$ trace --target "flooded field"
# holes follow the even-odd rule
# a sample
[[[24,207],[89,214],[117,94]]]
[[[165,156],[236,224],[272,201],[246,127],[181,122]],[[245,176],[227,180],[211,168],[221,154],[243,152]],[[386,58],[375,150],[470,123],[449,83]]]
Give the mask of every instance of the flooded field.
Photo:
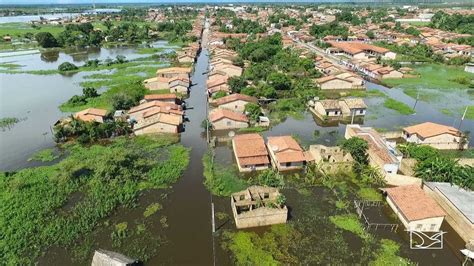
[[[93,249],[103,248],[113,250],[132,251],[136,254],[142,254],[148,265],[232,265],[229,251],[222,248],[227,244],[224,232],[236,232],[228,198],[211,196],[204,186],[202,157],[208,150],[205,131],[200,125],[207,116],[207,101],[205,89],[209,59],[207,50],[203,49],[195,66],[190,97],[186,101],[188,108],[186,115],[189,121],[180,137],[181,144],[191,149],[189,166],[179,180],[170,189],[146,190],[141,194],[134,208],[119,208],[109,217],[98,224],[92,233],[77,240],[73,248],[55,246],[45,250],[39,261],[39,265],[82,265],[90,263]],[[26,118],[10,129],[0,132],[0,170],[5,171],[34,166],[26,160],[37,150],[54,146],[52,139],[50,127],[56,120],[65,115],[57,109],[60,104],[81,91],[80,82],[91,72],[70,76],[54,75],[0,74],[1,117],[13,117]],[[346,212],[334,207],[338,199],[333,191],[325,186],[307,185],[289,175],[284,191],[289,209],[289,228],[296,229],[288,233],[289,240],[286,246],[291,254],[299,254],[288,261],[306,265],[323,264],[367,264],[366,256],[379,248],[372,242],[367,242],[353,234],[337,229],[328,217]],[[427,121],[438,122],[449,125],[457,123],[455,118],[441,112],[424,102],[418,102],[415,115],[401,115],[383,106],[383,97],[367,97],[368,113],[363,125],[389,130],[397,129],[401,126]],[[315,144],[335,145],[342,138],[345,130],[345,124],[321,126],[309,112],[304,112],[301,119],[290,118],[264,132],[264,136],[294,135],[304,146]],[[407,235],[401,228],[397,232],[375,230],[370,232],[376,240],[391,239],[400,245],[400,255],[422,265],[456,265],[460,263],[459,250],[461,246],[459,238],[449,227],[443,229],[448,232],[446,239],[447,246],[442,250],[410,250]],[[83,62],[88,59],[104,59],[124,54],[129,60],[140,57],[135,48],[112,48],[95,51],[81,51],[48,55],[35,54],[9,57],[0,62],[13,62],[23,65],[26,70],[54,69],[63,61]],[[234,158],[228,140],[229,132],[213,132],[219,142],[215,150],[217,163],[231,169],[235,169]],[[386,95],[410,106],[414,106],[415,100],[398,89],[390,89],[369,82],[368,89],[381,91]],[[385,206],[368,213],[369,217],[380,222],[397,222]],[[80,193],[74,193],[61,211],[67,212],[84,196]],[[211,201],[215,204],[216,213],[220,213],[216,223],[217,232],[213,235],[211,231]],[[118,241],[114,235],[121,227],[129,228],[130,232],[125,242]],[[349,203],[354,197],[355,186],[347,181],[348,186],[343,188],[343,183],[337,183],[337,189],[347,189]],[[269,227],[244,230],[261,236],[273,230]],[[474,132],[474,121],[465,119],[462,129]],[[156,47],[165,47],[167,43],[157,43]]]

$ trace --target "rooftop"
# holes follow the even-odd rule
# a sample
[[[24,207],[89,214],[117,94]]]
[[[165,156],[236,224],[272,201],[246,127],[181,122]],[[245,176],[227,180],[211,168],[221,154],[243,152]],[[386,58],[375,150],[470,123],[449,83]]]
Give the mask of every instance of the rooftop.
[[[230,119],[231,120],[243,122],[248,122],[248,121],[247,117],[243,114],[236,112],[224,109],[215,109],[210,113],[209,118],[209,119],[211,122],[215,122],[221,119],[226,118]]]
[[[407,186],[402,186],[390,188],[386,188],[385,190],[388,195],[392,200],[396,206],[403,215],[408,221],[415,221],[430,218],[445,216],[445,212],[441,208],[433,199],[426,195],[424,191],[417,185],[409,185]]]
[[[250,96],[236,93],[217,99],[215,102],[216,105],[220,105],[235,101],[239,100],[256,103],[257,102],[257,98]]]
[[[430,122],[427,122],[423,123],[404,128],[404,131],[408,132],[410,134],[416,134],[424,138],[427,138],[443,134],[450,134],[456,136],[458,136],[462,133],[457,129],[452,127],[434,123]]]
[[[432,189],[436,189],[456,207],[473,225],[474,223],[474,210],[473,206],[474,200],[474,192],[472,191],[461,188],[458,186],[453,184],[441,182],[425,182],[424,184]]]

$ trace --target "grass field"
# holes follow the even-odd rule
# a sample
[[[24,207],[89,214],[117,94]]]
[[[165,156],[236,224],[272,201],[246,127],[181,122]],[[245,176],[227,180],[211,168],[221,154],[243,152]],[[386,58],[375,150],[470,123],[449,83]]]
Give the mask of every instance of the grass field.
[[[39,32],[49,32],[56,35],[63,31],[64,27],[61,25],[43,25],[34,27],[27,23],[2,23],[0,26],[0,36],[8,35],[13,37],[13,39],[20,37],[27,33],[31,33],[35,34]]]
[[[462,66],[450,66],[438,64],[427,64],[419,66],[413,66],[413,69],[421,76],[416,78],[388,79],[383,80],[383,83],[391,87],[400,87],[404,89],[415,89],[420,87],[434,89],[452,89],[459,88],[464,89],[468,88],[468,84],[461,84],[453,80],[458,79],[465,79],[470,80],[474,79],[474,74],[465,72]]]
[[[414,113],[413,109],[411,108],[407,105],[403,103],[398,101],[391,98],[389,98],[385,100],[384,105],[385,107],[396,111],[403,115],[409,115]]]

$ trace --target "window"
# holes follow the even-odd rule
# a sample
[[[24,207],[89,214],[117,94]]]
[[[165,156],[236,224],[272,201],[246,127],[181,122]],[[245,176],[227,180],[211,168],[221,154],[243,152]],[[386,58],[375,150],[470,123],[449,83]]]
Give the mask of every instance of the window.
[[[436,224],[431,224],[430,227],[430,231],[434,231],[436,226]]]
[[[416,226],[416,230],[421,230],[423,226],[422,224],[417,224]]]
[[[231,126],[231,121],[227,121],[227,126]]]
[[[286,167],[290,167],[291,166],[291,162],[287,162],[289,163],[286,163]]]
[[[364,110],[360,110],[360,114],[363,114]]]
[[[245,200],[245,195],[240,195],[240,198],[238,199],[242,200],[240,201]]]
[[[269,193],[264,193],[263,197],[264,199],[268,199],[269,197]]]
[[[326,115],[329,116],[329,112],[327,110]]]
[[[236,104],[234,108],[237,109],[238,109],[238,106]]]

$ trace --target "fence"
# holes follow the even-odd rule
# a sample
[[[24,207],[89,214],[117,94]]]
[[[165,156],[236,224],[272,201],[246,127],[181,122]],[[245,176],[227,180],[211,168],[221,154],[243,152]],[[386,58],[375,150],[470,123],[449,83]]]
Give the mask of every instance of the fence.
[[[381,201],[362,201],[354,200],[354,203],[358,216],[363,219],[365,227],[366,230],[375,229],[375,230],[382,229],[390,229],[390,231],[392,231],[396,232],[398,228],[398,224],[375,223],[370,222],[364,213],[363,214],[364,207],[378,207],[384,203]]]

